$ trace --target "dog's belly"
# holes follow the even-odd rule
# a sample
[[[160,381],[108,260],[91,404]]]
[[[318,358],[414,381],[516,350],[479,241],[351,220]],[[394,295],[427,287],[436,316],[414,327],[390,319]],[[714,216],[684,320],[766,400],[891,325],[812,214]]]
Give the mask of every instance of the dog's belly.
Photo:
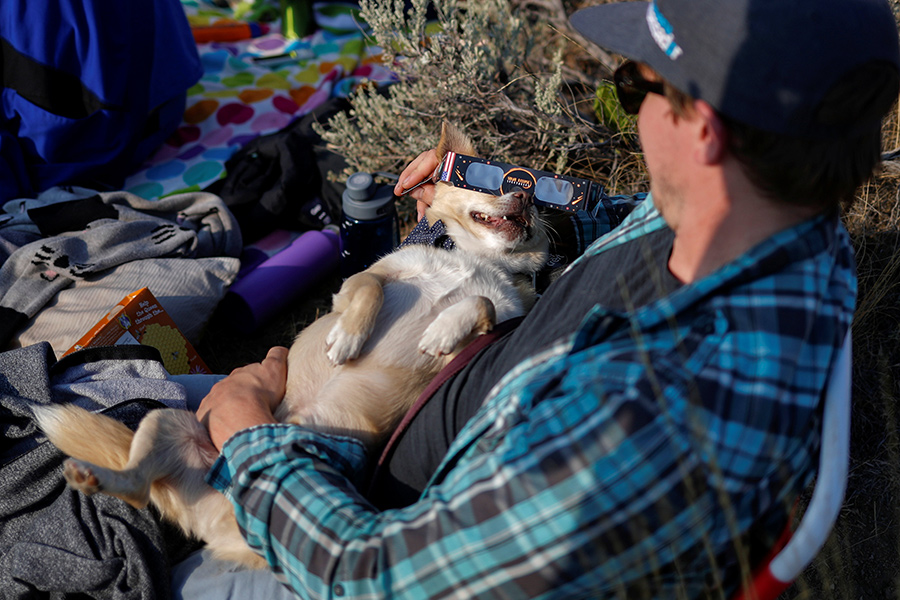
[[[285,399],[275,416],[280,420],[320,426],[329,430],[350,433],[365,431],[380,435],[399,419],[421,391],[454,355],[435,356],[422,352],[419,347],[425,331],[444,310],[473,295],[489,298],[496,309],[498,321],[525,313],[517,290],[508,276],[487,262],[441,250],[423,247],[396,252],[382,260],[389,273],[383,286],[384,300],[376,318],[374,328],[363,346],[359,357],[339,366],[333,366],[326,356],[326,338],[339,317],[339,313],[331,313],[319,319],[304,330],[294,342],[289,357],[289,374]]]

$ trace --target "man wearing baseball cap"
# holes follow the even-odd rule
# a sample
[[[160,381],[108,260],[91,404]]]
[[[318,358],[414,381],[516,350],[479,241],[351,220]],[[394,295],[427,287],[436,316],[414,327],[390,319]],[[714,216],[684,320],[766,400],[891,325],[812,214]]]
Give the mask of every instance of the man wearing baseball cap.
[[[814,476],[821,424],[819,411],[826,380],[851,323],[856,290],[853,250],[838,215],[880,160],[880,121],[899,94],[900,46],[892,13],[884,0],[659,0],[594,6],[574,13],[572,23],[586,38],[628,59],[614,75],[623,108],[638,114],[638,128],[651,180],[651,193],[617,228],[598,238],[546,292],[520,326],[485,349],[437,391],[405,429],[374,488],[377,508],[356,488],[367,463],[358,443],[287,425],[271,425],[265,402],[284,383],[284,351],[275,348],[265,361],[238,371],[204,400],[200,410],[221,453],[209,481],[232,497],[249,542],[267,557],[281,581],[303,597],[622,598],[729,597],[785,524],[794,501]],[[406,168],[395,191],[401,193],[432,174],[439,158],[428,150]],[[412,192],[425,205],[435,190],[427,184]]]

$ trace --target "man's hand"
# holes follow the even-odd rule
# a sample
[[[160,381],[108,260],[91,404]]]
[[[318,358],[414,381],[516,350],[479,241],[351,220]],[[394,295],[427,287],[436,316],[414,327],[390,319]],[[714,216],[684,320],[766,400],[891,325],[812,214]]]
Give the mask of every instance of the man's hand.
[[[430,177],[440,162],[435,149],[431,149],[422,153],[407,166],[400,175],[394,190],[394,195],[399,196],[417,184]],[[411,191],[409,195],[417,201],[417,209],[418,221],[423,217],[426,209],[433,201],[435,190],[434,184],[427,183]]]
[[[248,365],[234,370],[229,376],[214,385],[209,393],[202,401],[196,414],[197,418],[208,430],[213,444],[220,450],[225,441],[238,431],[252,426],[277,422],[273,415],[275,409],[281,402],[285,393],[288,349],[283,347],[273,347],[262,362]]]

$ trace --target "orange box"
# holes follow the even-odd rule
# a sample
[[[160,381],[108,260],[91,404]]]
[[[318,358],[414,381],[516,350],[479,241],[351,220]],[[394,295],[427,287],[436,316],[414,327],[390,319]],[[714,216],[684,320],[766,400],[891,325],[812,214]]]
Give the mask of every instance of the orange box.
[[[146,287],[128,295],[114,307],[62,356],[87,347],[139,344],[155,347],[160,353],[165,368],[172,375],[192,373],[209,374],[211,372],[162,306]]]

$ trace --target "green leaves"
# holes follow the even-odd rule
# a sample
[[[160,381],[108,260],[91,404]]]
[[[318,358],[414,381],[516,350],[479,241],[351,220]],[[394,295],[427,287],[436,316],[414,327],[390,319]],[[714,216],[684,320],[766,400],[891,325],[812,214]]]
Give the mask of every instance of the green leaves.
[[[594,101],[594,112],[599,123],[612,133],[631,134],[636,134],[637,119],[635,115],[630,115],[623,110],[618,100],[613,81],[603,81],[596,90]]]

